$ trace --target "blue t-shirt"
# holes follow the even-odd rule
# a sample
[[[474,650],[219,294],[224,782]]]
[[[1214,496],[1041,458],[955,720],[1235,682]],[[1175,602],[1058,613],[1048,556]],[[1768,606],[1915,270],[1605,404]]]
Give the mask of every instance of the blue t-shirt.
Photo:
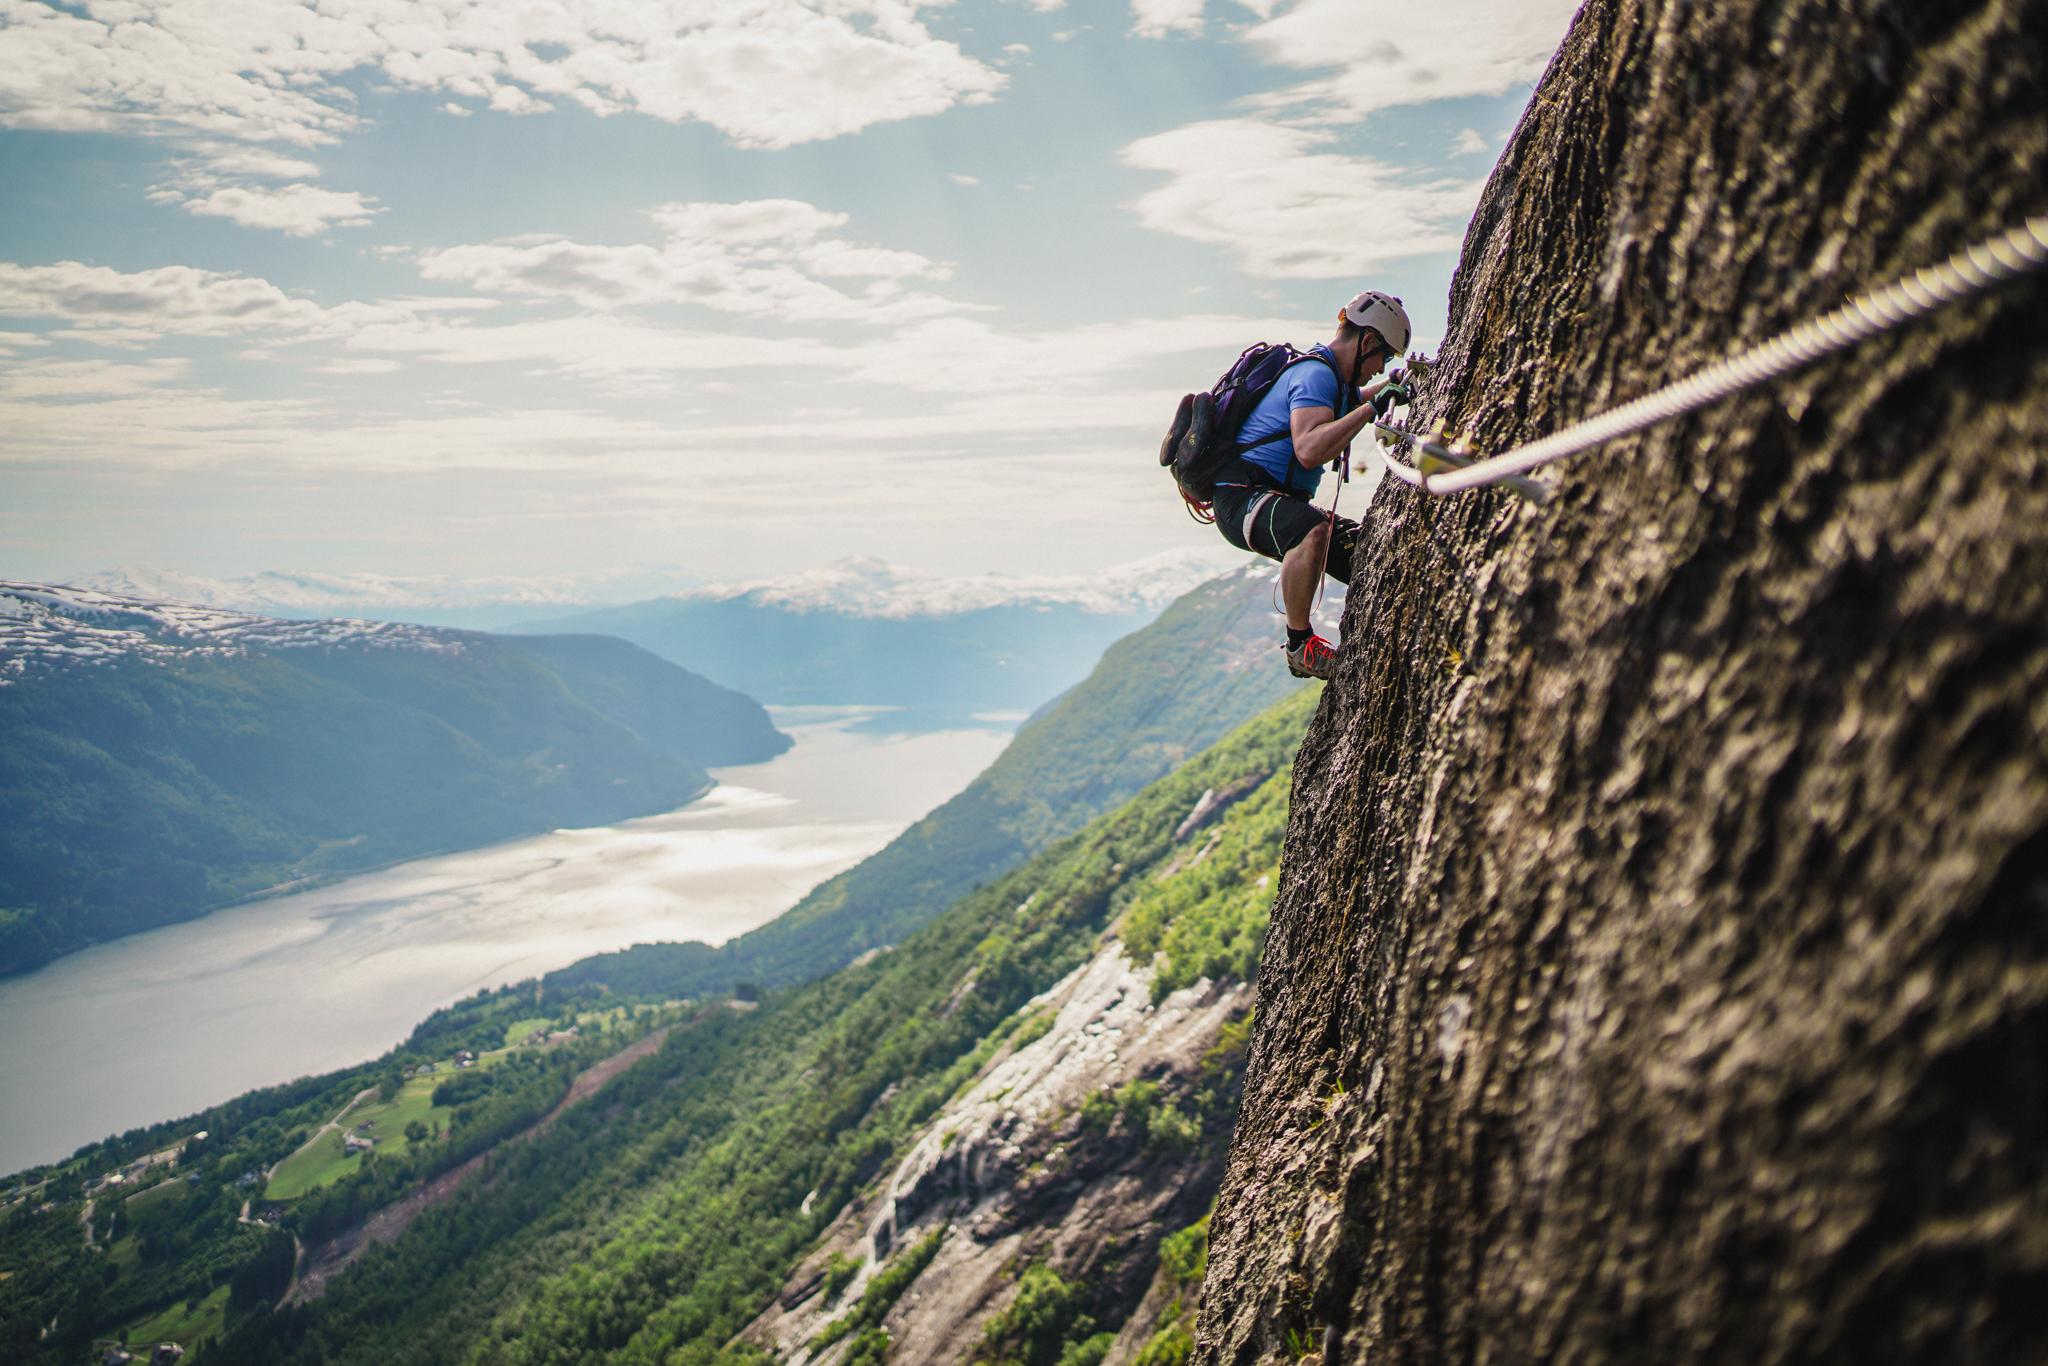
[[[1293,409],[1323,407],[1341,417],[1351,405],[1341,402],[1343,387],[1337,376],[1335,358],[1325,345],[1317,344],[1308,354],[1322,357],[1323,363],[1308,359],[1288,367],[1252,411],[1238,432],[1237,443],[1241,446],[1289,429]],[[1243,458],[1261,468],[1282,483],[1313,495],[1322,477],[1322,468],[1306,469],[1297,462],[1291,437],[1285,436],[1245,453]]]

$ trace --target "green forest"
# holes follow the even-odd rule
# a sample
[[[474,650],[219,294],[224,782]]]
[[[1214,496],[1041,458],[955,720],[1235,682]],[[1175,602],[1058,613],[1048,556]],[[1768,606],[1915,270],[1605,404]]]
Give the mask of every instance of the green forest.
[[[1095,953],[1107,934],[1157,963],[1161,984],[1255,972],[1284,828],[1291,759],[1318,697],[1307,687],[1028,862],[971,891],[888,952],[804,985],[759,992],[753,1008],[635,998],[592,982],[558,987],[529,981],[430,1015],[401,1049],[360,1068],[250,1095],[191,1119],[125,1135],[25,1178],[0,1225],[0,1354],[40,1366],[84,1361],[93,1340],[171,1321],[197,1325],[201,1363],[742,1363],[760,1354],[728,1343],[774,1294],[837,1213],[866,1189],[940,1107],[1035,1025],[1019,1008]],[[1138,1082],[1094,1099],[1079,1117],[1085,1135],[1139,1134],[1149,1161],[1220,1152],[1229,1134],[1247,1024],[1240,1021],[1185,1096]],[[276,1224],[239,1222],[256,1181],[373,1085],[363,1103],[412,1108],[417,1135],[288,1200],[253,1200]],[[271,1309],[292,1273],[284,1239],[313,1244],[467,1160],[482,1164],[451,1201],[425,1209],[395,1243],[373,1249],[311,1303]],[[1087,1287],[1018,1266],[1031,1291],[989,1334],[989,1360],[1093,1366],[1104,1342]],[[82,1222],[86,1180],[200,1131],[158,1202]],[[881,1300],[904,1293],[930,1248],[899,1246],[840,1319],[863,1366],[887,1359]],[[577,1072],[666,1026],[659,1047],[537,1132]],[[1185,1356],[1173,1321],[1147,1351],[1147,1366],[1171,1366]],[[1228,794],[1206,822],[1189,820],[1203,794]],[[1198,1230],[1160,1256],[1198,1257]],[[577,1037],[531,1043],[574,1023]]]

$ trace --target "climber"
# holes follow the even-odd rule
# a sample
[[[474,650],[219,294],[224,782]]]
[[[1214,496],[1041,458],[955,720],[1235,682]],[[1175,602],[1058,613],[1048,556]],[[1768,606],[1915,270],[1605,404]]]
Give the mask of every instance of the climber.
[[[1344,459],[1350,443],[1381,409],[1411,396],[1399,374],[1361,391],[1361,382],[1380,375],[1388,360],[1399,356],[1410,340],[1411,324],[1398,298],[1366,290],[1343,307],[1333,341],[1312,347],[1302,362],[1290,365],[1248,414],[1236,437],[1237,463],[1216,480],[1213,506],[1217,527],[1232,545],[1281,562],[1280,590],[1288,627],[1284,649],[1290,672],[1297,677],[1330,678],[1336,650],[1313,630],[1310,615],[1321,571],[1348,585],[1359,524],[1310,505],[1324,465]]]

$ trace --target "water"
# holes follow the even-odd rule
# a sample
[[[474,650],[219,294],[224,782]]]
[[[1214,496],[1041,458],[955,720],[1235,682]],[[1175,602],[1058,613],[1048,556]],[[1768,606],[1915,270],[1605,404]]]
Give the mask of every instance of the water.
[[[0,986],[0,1174],[57,1158],[109,1134],[191,1113],[250,1089],[367,1060],[398,1042],[431,1010],[475,991],[545,973],[588,955],[660,938],[720,941],[776,917],[821,880],[859,861],[965,785],[1008,743],[1008,728],[878,735],[873,708],[778,708],[777,724],[798,741],[791,751],[765,764],[714,770],[722,786],[685,809],[604,828],[565,830],[476,851],[415,861],[281,899],[245,905],[84,951]]]

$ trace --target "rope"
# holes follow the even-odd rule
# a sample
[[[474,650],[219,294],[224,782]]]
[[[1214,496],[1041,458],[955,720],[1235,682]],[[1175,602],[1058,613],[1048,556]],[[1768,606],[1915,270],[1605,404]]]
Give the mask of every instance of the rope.
[[[1689,377],[1527,445],[1484,459],[1435,438],[1421,439],[1422,456],[1413,468],[1393,458],[1382,436],[1396,443],[1418,437],[1403,427],[1383,421],[1375,423],[1375,442],[1391,473],[1432,495],[1445,495],[1500,482],[1540,504],[1549,497],[1549,486],[1519,476],[1524,472],[1700,409],[1745,389],[1764,384],[1946,306],[2032,272],[2048,261],[2048,217],[2036,217],[1938,263],[1856,298],[1831,313],[1799,325],[1776,338],[1711,365]]]

